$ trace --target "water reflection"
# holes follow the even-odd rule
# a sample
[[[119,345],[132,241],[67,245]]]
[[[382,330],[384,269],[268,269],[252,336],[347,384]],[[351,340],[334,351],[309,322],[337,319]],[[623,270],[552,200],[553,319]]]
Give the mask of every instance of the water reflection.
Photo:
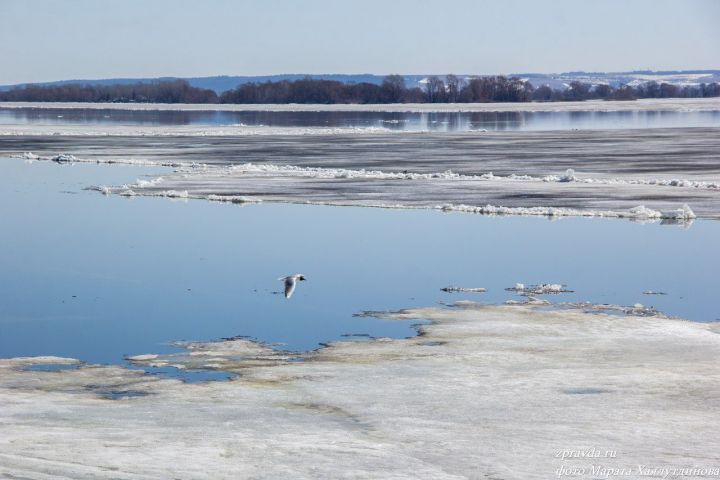
[[[149,111],[43,108],[23,108],[19,109],[0,109],[0,124],[92,125],[138,125],[142,126],[161,125],[214,125],[223,126],[234,125],[284,127],[382,128],[403,131],[420,131],[457,132],[477,130],[499,131],[628,128],[707,127],[720,126],[720,111],[690,112],[662,111],[586,112],[469,112],[404,113],[394,112],[234,112],[212,111]]]
[[[694,320],[713,320],[719,317],[716,277],[720,264],[717,247],[720,222],[697,221],[691,230],[613,220],[571,218],[550,222],[542,218],[488,217],[459,213],[275,204],[244,206],[206,202],[106,196],[83,190],[86,185],[123,183],[159,169],[85,164],[65,165],[0,158],[0,285],[0,356],[59,355],[91,362],[120,363],[125,355],[176,351],[168,342],[179,340],[212,340],[244,334],[293,349],[310,349],[327,340],[381,336],[402,337],[414,334],[409,322],[390,322],[352,315],[365,310],[389,310],[469,299],[497,303],[521,297],[504,289],[517,284],[566,283],[573,292],[552,297],[554,301],[588,301],[626,305],[641,303]],[[272,293],[282,287],[276,278],[300,270],[310,279],[289,301]],[[487,287],[487,293],[445,293],[441,287]],[[651,289],[668,295],[643,295]],[[303,232],[288,239],[287,232]]]

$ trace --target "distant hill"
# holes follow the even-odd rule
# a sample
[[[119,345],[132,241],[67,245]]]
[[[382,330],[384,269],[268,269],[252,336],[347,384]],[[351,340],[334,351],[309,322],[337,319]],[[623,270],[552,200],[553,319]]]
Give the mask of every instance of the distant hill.
[[[697,86],[703,83],[707,84],[720,82],[720,70],[685,70],[681,71],[641,71],[619,72],[569,72],[558,74],[518,74],[519,77],[529,80],[536,87],[545,84],[555,89],[561,89],[568,86],[570,82],[575,81],[596,85],[605,84],[615,88],[625,85],[635,86],[652,81],[659,83],[668,83],[679,87],[686,86]]]
[[[555,89],[567,88],[570,82],[577,81],[593,84],[607,84],[614,88],[624,85],[636,85],[650,81],[664,82],[679,86],[691,86],[706,83],[720,82],[720,70],[642,71],[624,72],[568,72],[555,74],[535,73],[524,73],[508,74],[530,81],[535,87],[547,85]],[[75,84],[104,85],[158,82],[157,81],[181,79],[187,80],[193,87],[211,89],[219,94],[243,84],[253,82],[260,83],[270,81],[275,82],[285,80],[293,81],[309,77],[313,79],[334,80],[346,83],[366,83],[380,84],[385,75],[368,74],[281,74],[262,76],[229,76],[185,77],[131,78],[92,79],[79,79],[37,83],[36,85],[52,85]],[[431,75],[404,75],[407,87],[414,87],[423,84],[425,79]],[[0,91],[4,91],[30,84],[0,85]],[[457,74],[461,78],[467,78],[475,75]]]

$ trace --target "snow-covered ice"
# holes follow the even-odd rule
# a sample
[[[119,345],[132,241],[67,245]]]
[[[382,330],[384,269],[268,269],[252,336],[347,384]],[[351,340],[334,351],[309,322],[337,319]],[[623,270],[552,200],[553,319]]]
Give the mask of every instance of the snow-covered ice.
[[[76,162],[77,158],[73,155],[65,154],[64,153],[52,157],[51,160],[56,162],[59,163],[65,163],[65,162],[69,163]]]
[[[131,192],[141,195],[212,199],[217,201],[222,195],[237,198],[254,198],[267,201],[396,208],[425,208],[493,215],[535,215],[553,217],[582,216],[591,217],[624,218],[643,221],[664,220],[687,222],[696,218],[695,212],[684,200],[695,198],[716,198],[720,204],[720,193],[713,190],[669,191],[666,202],[659,202],[656,196],[651,206],[632,204],[621,198],[619,192],[637,191],[642,195],[652,196],[647,185],[616,184],[588,184],[560,180],[550,183],[546,181],[519,180],[513,176],[499,177],[492,174],[462,175],[449,171],[434,173],[389,172],[311,167],[260,165],[248,163],[224,167],[207,166],[201,169],[182,170],[164,176],[161,183],[144,182],[115,188],[115,193]],[[574,198],[583,190],[585,198],[574,206],[516,206],[518,191],[539,192],[549,196],[560,204],[568,202],[567,197]],[[672,198],[682,201],[672,209]],[[506,205],[498,204],[509,200],[508,193],[515,197]]]
[[[43,136],[40,143],[35,136],[0,137],[0,155],[12,155],[32,160],[62,158],[71,162],[120,163],[171,166],[178,171],[162,175],[162,181],[152,184],[147,178],[133,185],[108,187],[108,191],[129,196],[144,195],[196,198],[241,203],[256,201],[405,208],[424,208],[498,215],[583,216],[625,218],[641,222],[658,221],[688,223],[695,217],[720,219],[720,165],[714,160],[720,148],[720,135],[715,127],[614,131],[495,132],[479,135],[472,133],[422,133],[403,135],[385,133],[294,135],[276,133],[264,136],[211,136],[200,139],[187,135],[151,137]]]
[[[117,137],[133,136],[138,137],[174,137],[178,136],[193,137],[223,136],[230,137],[288,135],[311,136],[336,135],[367,135],[381,133],[399,135],[405,132],[386,128],[370,126],[364,127],[280,127],[229,125],[216,126],[212,125],[180,125],[164,126],[150,125],[146,126],[130,125],[52,125],[30,124],[28,125],[0,125],[0,137],[8,137],[27,136],[31,137],[50,136],[62,137],[67,136],[94,137],[94,136]]]
[[[631,208],[627,211],[617,210],[603,210],[547,207],[507,207],[492,205],[477,206],[448,204],[437,207],[445,211],[456,211],[492,215],[546,216],[551,217],[568,217],[573,216],[590,217],[623,218],[638,220],[659,220],[664,219],[669,220],[690,221],[696,218],[695,214],[687,204],[678,209],[659,211],[648,208],[643,205]]]
[[[486,306],[460,301],[452,308],[425,308],[382,314],[385,319],[424,319],[432,322],[418,327],[423,335],[406,339],[369,339],[363,342],[337,342],[319,350],[300,354],[300,361],[264,345],[242,340],[184,343],[185,352],[164,355],[148,354],[130,359],[138,365],[174,365],[180,368],[224,369],[242,374],[231,381],[187,384],[120,367],[91,365],[53,372],[23,370],[33,359],[0,359],[0,476],[13,478],[138,479],[161,478],[346,478],[449,479],[472,478],[553,479],[559,467],[632,468],[636,479],[638,464],[694,468],[718,467],[720,446],[715,409],[720,394],[719,331],[716,324],[687,322],[656,316],[611,316],[574,309],[554,311],[527,306]],[[592,449],[617,452],[599,459],[562,453]]]
[[[514,287],[509,287],[504,290],[513,292],[529,297],[537,295],[551,294],[568,293],[573,292],[572,290],[568,289],[566,285],[554,283],[545,283],[534,285],[527,285],[523,283],[516,283]]]

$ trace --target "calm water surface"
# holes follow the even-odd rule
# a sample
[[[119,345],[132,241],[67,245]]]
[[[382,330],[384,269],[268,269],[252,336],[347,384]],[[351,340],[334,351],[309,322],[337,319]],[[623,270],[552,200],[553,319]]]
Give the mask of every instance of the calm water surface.
[[[597,219],[492,218],[470,214],[276,204],[238,205],[150,198],[107,197],[83,189],[91,184],[121,184],[164,169],[83,164],[67,165],[0,158],[0,357],[55,355],[102,363],[122,363],[124,355],[173,351],[168,342],[179,340],[211,340],[243,334],[292,349],[310,349],[346,334],[402,337],[414,334],[410,324],[352,316],[361,311],[426,306],[463,299],[498,302],[517,297],[503,288],[522,283],[566,283],[575,293],[552,297],[556,301],[586,300],[627,305],[639,302],[696,321],[713,321],[720,317],[717,299],[720,222],[697,221],[689,228]],[[302,271],[308,278],[289,301],[274,292],[281,288],[278,276]],[[489,288],[486,294],[447,294],[439,288],[452,286]],[[642,295],[645,290],[668,292],[663,296]]]
[[[367,128],[371,127],[411,131],[429,130],[434,131],[468,131],[485,129],[489,131],[591,129],[635,128],[708,127],[720,126],[720,111],[701,112],[646,111],[638,112],[483,112],[461,113],[393,113],[371,112],[247,112],[149,111],[42,108],[0,109],[0,124],[30,125],[34,124],[53,125],[138,125],[142,126],[163,125],[215,125],[219,126],[236,125],[280,127],[352,127]]]

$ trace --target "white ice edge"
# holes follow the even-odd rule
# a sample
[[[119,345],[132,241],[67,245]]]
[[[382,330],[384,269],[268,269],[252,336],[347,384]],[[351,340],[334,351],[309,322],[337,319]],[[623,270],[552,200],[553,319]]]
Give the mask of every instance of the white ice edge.
[[[351,206],[373,208],[427,210],[440,210],[448,212],[460,212],[494,216],[539,216],[560,218],[561,217],[589,217],[612,218],[653,221],[658,220],[673,220],[681,222],[688,222],[698,218],[687,204],[675,210],[654,210],[641,205],[625,211],[619,210],[601,210],[538,206],[534,207],[507,207],[491,205],[478,206],[446,204],[442,205],[428,206],[405,205],[401,203],[372,203],[366,204],[335,202],[326,202],[306,200],[294,202],[290,200],[285,201],[275,200],[271,203],[292,203],[314,205],[341,206]],[[138,191],[126,186],[122,187],[95,186],[90,188],[107,195],[112,194],[129,197],[142,196],[205,200],[236,203],[261,203],[268,200],[256,197],[194,193],[190,193],[186,190]]]
[[[227,173],[263,173],[278,175],[317,178],[352,178],[414,180],[429,180],[433,179],[448,180],[475,180],[498,181],[543,182],[596,184],[605,185],[637,185],[664,186],[707,189],[720,189],[720,182],[700,181],[685,179],[633,179],[607,178],[579,178],[573,169],[568,169],[563,175],[548,175],[540,177],[512,174],[504,176],[500,175],[495,175],[491,172],[477,175],[470,175],[455,173],[449,170],[443,172],[425,173],[399,172],[387,172],[376,170],[328,168],[322,167],[301,167],[289,165],[279,165],[246,163],[227,167],[225,172],[217,171],[220,175]]]
[[[300,127],[228,125],[220,126],[194,125],[168,126],[151,126],[107,125],[99,126],[73,125],[6,125],[0,126],[0,136],[79,136],[83,137],[96,136],[110,137],[119,136],[146,137],[171,137],[175,136],[192,137],[214,137],[291,135],[300,136],[321,135],[376,134],[381,133],[385,134],[402,135],[428,132],[428,130],[409,131],[370,126],[364,127]]]
[[[306,178],[349,179],[410,180],[445,180],[510,181],[528,182],[569,183],[604,185],[637,185],[720,190],[720,182],[695,180],[676,178],[661,179],[615,178],[580,178],[573,169],[567,169],[565,174],[538,176],[512,174],[508,175],[496,175],[491,172],[475,175],[455,173],[451,170],[430,173],[392,172],[377,170],[335,168],[319,167],[303,167],[290,165],[256,164],[251,162],[227,166],[220,166],[186,162],[157,162],[135,159],[84,159],[68,154],[38,156],[30,151],[10,156],[30,160],[47,160],[71,163],[115,163],[150,166],[154,165],[181,168],[204,168],[203,174],[219,176],[247,173]]]
[[[103,185],[89,187],[89,190],[97,191],[105,195],[115,194],[120,196],[129,197],[141,196],[156,197],[162,197],[174,199],[189,199],[206,200],[216,202],[224,202],[240,204],[247,203],[262,203],[263,199],[253,197],[234,195],[202,194],[192,194],[185,190],[180,190],[142,191],[139,192],[126,185],[121,187],[110,187]]]
[[[481,206],[459,205],[448,204],[436,207],[445,211],[456,211],[492,215],[546,216],[551,217],[568,217],[572,216],[589,217],[621,218],[643,220],[677,220],[682,221],[695,219],[696,215],[687,204],[678,209],[660,211],[651,209],[641,205],[626,211],[610,210],[577,209],[571,208],[538,206],[534,207],[508,207],[489,205]]]
[[[75,157],[75,155],[63,153],[52,155],[38,155],[31,152],[24,152],[20,154],[12,154],[8,156],[11,158],[17,158],[32,161],[38,160],[47,161],[52,161],[60,163],[83,163],[106,164],[116,164],[146,166],[159,166],[177,168],[191,168],[208,167],[205,165],[194,162],[156,161],[144,159],[126,158],[118,158],[106,159],[96,158],[92,159]]]
[[[704,98],[641,99],[633,101],[615,101],[593,100],[570,102],[529,102],[507,103],[408,104],[215,104],[167,104],[135,103],[93,103],[71,102],[0,102],[0,108],[11,109],[33,108],[54,109],[88,109],[164,111],[187,111],[278,112],[387,112],[391,113],[472,112],[554,112],[577,111],[602,112],[659,110],[672,111],[720,111],[720,97]]]

